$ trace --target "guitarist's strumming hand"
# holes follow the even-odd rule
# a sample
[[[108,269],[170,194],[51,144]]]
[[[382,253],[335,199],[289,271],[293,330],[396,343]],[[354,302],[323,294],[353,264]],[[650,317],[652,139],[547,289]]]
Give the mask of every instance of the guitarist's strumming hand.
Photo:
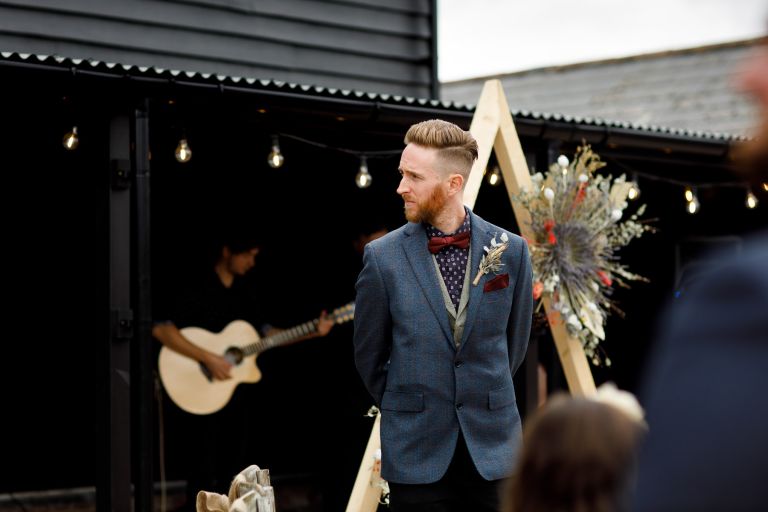
[[[206,352],[201,361],[209,370],[214,379],[219,380],[226,380],[232,378],[230,373],[232,365],[226,358],[211,352]]]

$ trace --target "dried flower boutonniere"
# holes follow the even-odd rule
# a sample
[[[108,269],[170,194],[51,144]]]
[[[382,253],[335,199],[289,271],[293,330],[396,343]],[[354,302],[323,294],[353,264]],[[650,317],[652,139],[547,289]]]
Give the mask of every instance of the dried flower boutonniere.
[[[491,272],[498,273],[504,265],[501,261],[501,254],[508,248],[509,240],[507,233],[502,233],[500,237],[501,242],[497,242],[495,235],[491,241],[491,247],[484,246],[483,248],[486,254],[482,258],[479,265],[477,274],[472,284],[476,287],[482,276]]]

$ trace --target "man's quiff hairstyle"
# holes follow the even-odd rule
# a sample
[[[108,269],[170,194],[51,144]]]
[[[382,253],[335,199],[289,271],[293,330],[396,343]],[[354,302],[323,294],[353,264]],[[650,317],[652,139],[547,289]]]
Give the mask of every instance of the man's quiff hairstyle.
[[[406,134],[404,140],[405,144],[413,144],[424,147],[438,150],[439,170],[444,174],[455,172],[462,175],[466,184],[473,162],[478,158],[478,144],[469,131],[465,131],[453,123],[437,119],[433,119],[412,125]]]

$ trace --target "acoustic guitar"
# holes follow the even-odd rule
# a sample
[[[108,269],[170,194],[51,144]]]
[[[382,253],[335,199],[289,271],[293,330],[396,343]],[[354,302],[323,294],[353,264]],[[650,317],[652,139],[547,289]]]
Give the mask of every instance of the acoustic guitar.
[[[241,383],[257,383],[261,378],[261,372],[256,363],[258,355],[267,350],[287,344],[316,331],[319,319],[315,319],[270,336],[261,338],[251,324],[243,320],[236,320],[230,323],[218,334],[198,327],[189,327],[179,330],[185,337],[195,344],[207,350],[224,356],[232,365],[231,378],[226,380],[215,380],[205,365],[163,346],[159,355],[159,374],[164,387],[174,403],[187,412],[201,415],[210,414],[223,408],[229,401],[236,387]],[[333,311],[328,317],[338,325],[354,319],[354,301]]]

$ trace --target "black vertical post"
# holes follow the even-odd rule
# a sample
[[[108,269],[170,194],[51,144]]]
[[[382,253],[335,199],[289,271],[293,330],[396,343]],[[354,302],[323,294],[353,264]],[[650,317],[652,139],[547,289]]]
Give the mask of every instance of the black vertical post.
[[[135,171],[135,249],[136,291],[135,295],[136,325],[134,348],[132,355],[132,367],[134,402],[134,416],[135,434],[133,438],[135,445],[133,452],[135,510],[140,511],[151,511],[153,495],[153,475],[152,471],[153,455],[153,417],[152,410],[154,397],[151,324],[152,319],[151,302],[150,213],[149,100],[141,100],[134,108],[131,121],[132,135],[132,167]]]
[[[98,497],[98,511],[131,512],[131,464],[130,361],[130,342],[133,335],[133,313],[131,309],[130,268],[131,231],[130,214],[131,209],[130,172],[130,127],[129,116],[118,114],[111,119],[109,156],[110,160],[109,238],[110,242],[109,258],[110,329],[107,360],[107,384],[104,397],[105,403],[103,421],[106,425],[104,431],[106,439],[100,485],[97,489]]]
[[[522,396],[522,402],[519,407],[524,419],[529,417],[538,408],[539,398],[539,341],[534,327],[532,327],[528,348],[525,359],[520,370],[524,384]],[[529,168],[537,169],[537,155],[533,154],[526,154],[526,158]]]
[[[525,384],[523,409],[524,417],[527,418],[538,409],[539,395],[539,380],[538,371],[539,361],[538,336],[532,335],[530,339],[525,359],[522,366]]]

